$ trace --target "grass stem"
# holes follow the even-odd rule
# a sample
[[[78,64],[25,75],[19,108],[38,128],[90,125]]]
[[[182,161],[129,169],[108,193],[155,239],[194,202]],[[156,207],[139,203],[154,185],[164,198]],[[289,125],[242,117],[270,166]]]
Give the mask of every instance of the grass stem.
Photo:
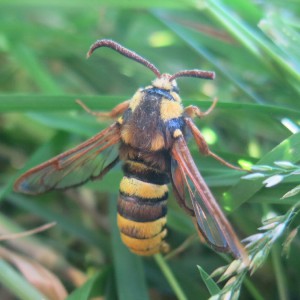
[[[155,260],[157,264],[163,273],[173,290],[179,300],[186,300],[188,299],[186,295],[184,293],[174,275],[172,271],[161,254],[156,254],[154,257]]]

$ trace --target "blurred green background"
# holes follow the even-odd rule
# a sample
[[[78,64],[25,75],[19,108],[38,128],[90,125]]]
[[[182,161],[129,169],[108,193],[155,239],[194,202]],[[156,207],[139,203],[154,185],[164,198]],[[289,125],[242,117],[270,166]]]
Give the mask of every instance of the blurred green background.
[[[112,39],[133,50],[154,63],[161,72],[174,73],[180,70],[197,68],[216,71],[216,81],[208,81],[190,78],[178,79],[184,106],[195,104],[205,111],[215,96],[219,99],[216,109],[207,117],[196,122],[214,152],[236,165],[267,164],[273,172],[273,161],[287,160],[296,163],[300,160],[300,142],[299,127],[300,113],[299,88],[300,70],[299,1],[251,1],[247,0],[201,1],[186,0],[182,1],[104,1],[62,0],[58,1],[0,0],[0,201],[0,236],[31,229],[54,220],[57,226],[30,237],[0,241],[0,299],[41,299],[42,292],[50,299],[63,299],[67,290],[70,299],[89,299],[93,296],[108,299],[207,299],[210,295],[200,276],[197,264],[209,273],[219,266],[226,264],[226,260],[192,237],[195,233],[192,221],[179,209],[172,195],[169,202],[168,241],[173,249],[183,245],[182,251],[165,261],[176,281],[174,288],[166,279],[158,259],[135,257],[121,244],[115,222],[116,201],[119,182],[122,176],[120,167],[116,167],[103,181],[90,183],[81,188],[31,197],[13,193],[12,185],[16,177],[32,166],[78,144],[107,126],[109,122],[96,119],[85,112],[74,101],[79,98],[93,110],[109,110],[122,101],[129,99],[138,87],[149,85],[154,78],[151,71],[109,49],[98,49],[88,61],[85,56],[91,44],[102,37]],[[202,158],[192,142],[191,150],[199,169],[229,216],[241,239],[256,233],[263,217],[272,214],[283,214],[300,199],[298,195],[281,201],[282,195],[298,184],[300,175],[294,174],[272,189],[262,188],[262,178],[253,182],[240,179],[244,173],[228,169],[210,158]],[[288,259],[280,256],[282,238],[277,244],[266,264],[252,276],[242,290],[240,299],[297,299],[299,295],[300,262],[297,256],[300,246],[299,236],[295,236]],[[41,286],[49,285],[45,290],[39,291],[25,280],[26,275],[32,281],[36,274]],[[290,229],[298,225],[296,219]]]

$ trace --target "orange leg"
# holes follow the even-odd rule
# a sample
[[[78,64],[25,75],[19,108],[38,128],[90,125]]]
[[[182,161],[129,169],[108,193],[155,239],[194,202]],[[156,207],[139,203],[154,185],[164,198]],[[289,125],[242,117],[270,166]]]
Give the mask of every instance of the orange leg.
[[[189,106],[185,108],[185,115],[193,119],[193,118],[197,117],[196,116],[200,118],[206,116],[212,112],[216,105],[218,100],[219,99],[215,98],[214,99],[212,104],[207,111],[203,112],[197,107],[193,105]]]
[[[229,163],[211,151],[210,150],[203,136],[199,130],[191,119],[192,118],[185,118],[185,121],[187,125],[191,131],[194,137],[200,151],[202,153],[205,155],[213,157],[215,159],[224,165],[230,168],[241,171],[245,171],[244,169],[237,167]]]
[[[128,109],[130,100],[125,101],[119,104],[115,107],[109,112],[95,112],[88,108],[81,100],[77,99],[76,102],[78,104],[88,113],[94,116],[102,118],[112,118],[112,119],[116,118],[125,112],[126,109]]]

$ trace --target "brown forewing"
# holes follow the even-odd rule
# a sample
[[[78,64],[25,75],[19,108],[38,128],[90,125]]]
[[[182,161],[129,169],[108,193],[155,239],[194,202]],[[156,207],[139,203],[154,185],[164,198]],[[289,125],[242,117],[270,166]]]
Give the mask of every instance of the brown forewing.
[[[193,160],[184,138],[183,136],[177,138],[174,142],[171,152],[173,159],[177,162],[172,164],[172,171],[173,183],[175,186],[180,197],[184,197],[183,184],[188,191],[197,222],[197,228],[200,232],[200,235],[205,237],[206,241],[217,251],[232,252],[235,257],[240,257],[246,264],[248,261],[248,257],[246,252],[228,221],[219,206],[196,166]],[[177,175],[179,171],[182,175]]]
[[[117,146],[120,140],[120,130],[118,123],[113,124],[83,143],[74,148],[59,155],[31,169],[17,179],[14,185],[14,191],[30,194],[39,194],[50,190],[59,189],[80,185],[89,180],[101,177],[105,173],[109,171],[118,161],[118,150]]]

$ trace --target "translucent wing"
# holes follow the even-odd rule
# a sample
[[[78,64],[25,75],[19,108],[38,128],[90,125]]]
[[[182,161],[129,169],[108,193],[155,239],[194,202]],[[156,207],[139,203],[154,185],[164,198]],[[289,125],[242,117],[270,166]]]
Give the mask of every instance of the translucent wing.
[[[109,171],[119,160],[117,146],[120,139],[120,130],[116,122],[109,127],[78,146],[55,157],[31,169],[16,180],[14,187],[14,191],[30,194],[38,194],[46,192],[50,190],[61,189],[80,185],[91,179],[99,178]]]
[[[230,224],[224,215],[207,185],[196,167],[186,143],[183,137],[179,137],[174,142],[172,150],[172,157],[174,161],[172,163],[172,180],[175,190],[175,194],[181,204],[182,205],[186,205],[186,191],[187,189],[191,200],[196,226],[200,233],[212,247],[218,251],[228,252],[232,252],[235,257],[239,257],[243,259],[245,263],[249,260],[246,252],[240,242]]]

